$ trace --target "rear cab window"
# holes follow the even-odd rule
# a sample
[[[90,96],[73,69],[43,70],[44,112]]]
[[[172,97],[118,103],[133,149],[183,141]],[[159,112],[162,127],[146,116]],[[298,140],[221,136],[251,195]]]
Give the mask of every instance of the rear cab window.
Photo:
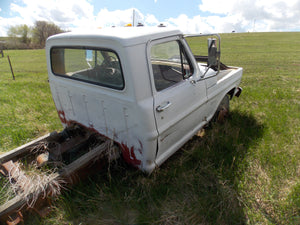
[[[50,52],[51,58],[51,67],[52,71],[55,75],[80,81],[94,84],[115,89],[120,90],[124,89],[124,79],[120,60],[116,52],[107,49],[67,47],[53,47]]]
[[[156,91],[160,91],[170,87],[188,78],[193,74],[193,68],[191,63],[188,58],[184,48],[180,41],[172,41],[156,44],[151,47],[151,53],[150,51],[151,59],[151,63],[153,74]]]

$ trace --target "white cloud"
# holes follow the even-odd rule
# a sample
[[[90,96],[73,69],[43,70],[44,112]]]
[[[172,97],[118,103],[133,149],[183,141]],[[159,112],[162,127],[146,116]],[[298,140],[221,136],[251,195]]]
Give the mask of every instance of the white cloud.
[[[168,27],[169,26],[176,28],[175,27],[179,29],[185,33],[196,33],[211,32],[212,30],[207,21],[199,16],[196,16],[192,18],[190,18],[186,15],[185,14],[181,14],[179,17],[175,18],[171,18],[167,20]]]
[[[239,31],[248,31],[254,29],[257,31],[278,31],[291,30],[297,27],[299,30],[300,24],[299,16],[300,10],[300,0],[275,0],[271,1],[267,0],[230,0],[226,1],[220,0],[202,0],[202,2],[199,6],[199,9],[203,12],[208,12],[213,14],[218,15],[226,20],[230,23],[234,24],[238,21],[230,20],[230,17],[235,18],[233,17],[240,18],[241,23],[238,22],[241,26]]]
[[[80,23],[94,20],[93,12],[94,8],[88,1],[84,0],[61,1],[57,0],[42,0],[44,1],[36,0],[22,0],[25,6],[21,6],[14,3],[11,3],[10,7],[13,12],[19,14],[23,21],[22,24],[33,25],[35,21],[40,20],[44,20],[52,22],[58,25],[64,29],[67,29],[76,26],[77,23]]]
[[[201,17],[200,15],[192,17],[191,18],[184,14],[183,14],[176,18],[171,18],[166,21],[169,26],[178,28],[185,33],[195,33],[193,34],[200,33],[226,33],[234,31],[240,31],[249,26],[248,22],[244,21],[237,15],[231,15],[226,17],[218,16],[219,15],[213,16]]]
[[[140,22],[148,26],[155,26],[162,22],[171,27],[179,28],[185,33],[191,33],[230,32],[234,30],[238,32],[253,31],[276,31],[299,30],[300,26],[299,13],[300,15],[300,0],[226,0],[203,0],[199,7],[199,15],[195,15],[191,16],[183,14],[160,21],[157,18],[154,14],[144,14],[135,8],[135,24]],[[12,18],[4,18],[0,17],[0,36],[6,35],[7,29],[11,26],[22,24],[33,25],[35,21],[40,20],[50,21],[67,30],[91,29],[99,27],[116,26],[123,26],[128,23],[132,23],[133,8],[122,10],[109,11],[108,9],[104,8],[96,12],[90,0],[24,0],[14,1],[10,4],[10,11],[19,16]],[[154,0],[154,4],[159,1]],[[17,4],[17,2],[22,2],[22,4]]]
[[[145,20],[145,24],[146,24],[151,26],[152,24],[154,26],[159,24],[159,22],[157,18],[153,15],[148,14],[147,16],[146,14]]]
[[[98,12],[94,12],[94,7],[90,4],[88,0],[67,0],[63,1],[57,0],[23,0],[24,6],[15,3],[11,3],[10,8],[12,12],[19,14],[19,16],[14,18],[6,19],[5,20],[0,18],[0,30],[4,31],[0,34],[3,36],[11,25],[26,24],[33,27],[35,21],[39,20],[50,21],[67,30],[95,29],[99,27],[122,26],[133,22],[133,9],[109,11],[106,8],[102,9]],[[147,22],[147,23],[152,24],[158,20],[152,15],[148,15],[144,16],[138,9],[135,9],[135,24]],[[2,25],[6,23],[6,26]]]

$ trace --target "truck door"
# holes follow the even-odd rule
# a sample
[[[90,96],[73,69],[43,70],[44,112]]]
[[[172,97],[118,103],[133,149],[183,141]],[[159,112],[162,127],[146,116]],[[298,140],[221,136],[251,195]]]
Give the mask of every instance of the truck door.
[[[154,105],[154,112],[156,119],[157,130],[159,134],[158,141],[158,148],[156,160],[159,165],[164,161],[186,142],[205,122],[206,116],[205,110],[206,100],[206,89],[204,81],[196,82],[196,79],[198,71],[187,53],[185,45],[180,39],[175,37],[172,39],[155,41],[150,43],[148,50],[148,55],[150,59],[150,70],[152,74],[151,78],[153,87]]]

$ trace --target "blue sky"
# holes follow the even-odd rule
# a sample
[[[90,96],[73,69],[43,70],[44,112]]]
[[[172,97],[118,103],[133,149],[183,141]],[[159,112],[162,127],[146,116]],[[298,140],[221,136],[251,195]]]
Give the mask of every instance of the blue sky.
[[[238,32],[269,31],[300,31],[300,0],[206,0],[112,0],[0,0],[0,36],[5,36],[10,26],[25,24],[32,26],[36,20],[43,20],[52,22],[67,30],[71,30],[94,29],[98,27],[119,26],[132,22],[132,13],[134,9],[136,13],[135,22],[141,22],[146,26],[157,26],[160,22],[168,26],[178,28],[187,33],[208,33],[212,32],[225,33],[234,31]]]

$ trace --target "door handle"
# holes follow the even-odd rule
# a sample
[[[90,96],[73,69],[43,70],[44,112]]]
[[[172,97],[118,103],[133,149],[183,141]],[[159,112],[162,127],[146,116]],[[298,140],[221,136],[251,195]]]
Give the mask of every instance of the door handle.
[[[157,112],[161,112],[165,110],[166,109],[171,106],[172,103],[168,101],[163,105],[161,106],[162,105],[157,106],[156,109]]]

